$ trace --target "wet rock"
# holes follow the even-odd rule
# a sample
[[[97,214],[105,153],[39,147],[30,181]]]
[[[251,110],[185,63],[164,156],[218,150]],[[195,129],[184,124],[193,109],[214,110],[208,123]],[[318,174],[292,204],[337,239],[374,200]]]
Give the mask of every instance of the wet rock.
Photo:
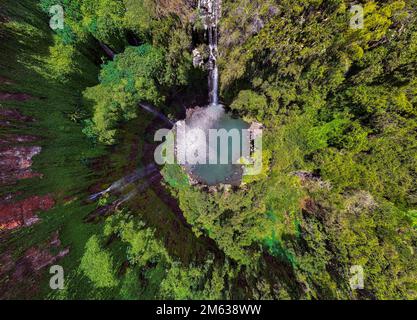
[[[204,65],[204,59],[202,55],[198,49],[194,49],[193,52],[193,66],[196,68],[202,68]]]
[[[21,201],[17,201],[13,203],[9,200],[2,203],[0,203],[0,230],[10,230],[26,226],[30,226],[34,224],[39,221],[39,217],[36,214],[37,212],[50,210],[55,204],[54,199],[49,195],[44,196],[33,196]]]
[[[200,17],[202,20],[206,29],[212,27],[216,27],[219,23],[220,17],[221,19],[222,5],[222,1],[220,0],[199,0],[198,3],[198,7],[200,11]]]
[[[263,124],[258,122],[252,122],[249,128],[250,133],[251,131],[252,138],[257,138],[261,133],[262,135],[262,131],[264,128]]]

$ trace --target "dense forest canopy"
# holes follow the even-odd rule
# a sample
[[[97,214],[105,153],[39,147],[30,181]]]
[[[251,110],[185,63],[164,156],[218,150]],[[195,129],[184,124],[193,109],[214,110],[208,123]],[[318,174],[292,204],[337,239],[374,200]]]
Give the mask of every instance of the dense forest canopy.
[[[19,261],[32,248],[47,248],[52,232],[59,231],[61,246],[70,250],[59,262],[67,272],[65,290],[50,291],[48,269],[42,269],[28,288],[11,276],[0,278],[0,297],[35,297],[56,299],[93,298],[149,299],[417,299],[417,4],[410,0],[365,1],[327,0],[223,0],[219,32],[220,97],[227,110],[249,122],[256,121],[263,124],[263,169],[260,175],[245,177],[241,187],[220,186],[216,189],[192,185],[181,166],[169,165],[159,168],[163,177],[160,181],[144,181],[137,191],[119,201],[120,194],[103,193],[93,204],[85,201],[94,190],[103,190],[131,170],[145,165],[155,120],[138,106],[142,102],[149,103],[175,121],[184,110],[208,102],[200,97],[207,91],[207,70],[193,66],[193,50],[198,47],[204,59],[208,56],[205,32],[195,0],[23,0],[18,2],[6,0],[0,5],[0,37],[1,47],[0,92],[26,92],[37,99],[26,101],[11,101],[0,98],[0,108],[18,110],[37,119],[37,123],[15,128],[13,134],[42,134],[42,154],[34,159],[34,166],[44,176],[1,186],[0,199],[9,194],[18,195],[17,199],[35,195],[53,194],[55,205],[51,211],[40,214],[41,222],[11,231],[1,227],[0,261]],[[64,28],[51,30],[49,22],[55,13],[49,9],[58,4],[65,10]],[[361,5],[364,14],[363,28],[351,28],[352,5]],[[351,286],[352,269],[358,266],[364,270],[364,288],[357,290]],[[0,266],[0,275],[14,274],[12,270]],[[2,138],[10,127],[0,127]]]

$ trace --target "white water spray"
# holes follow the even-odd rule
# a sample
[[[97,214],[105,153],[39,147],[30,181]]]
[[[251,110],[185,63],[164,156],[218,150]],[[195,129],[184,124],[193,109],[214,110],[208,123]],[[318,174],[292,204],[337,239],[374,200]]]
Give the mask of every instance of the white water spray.
[[[210,89],[210,105],[218,105],[219,103],[218,93],[219,89],[219,75],[217,63],[217,44],[216,46],[212,45],[210,45],[210,51],[211,51],[210,55],[213,62],[213,68],[210,73],[209,87]]]
[[[102,191],[92,195],[88,199],[91,201],[96,201],[104,195],[108,193],[121,191],[127,187],[127,185],[131,184],[152,174],[156,172],[157,168],[154,164],[150,164],[144,168],[135,170],[134,172],[124,177],[113,183],[106,189]]]
[[[209,106],[206,108],[196,108],[186,120],[177,122],[176,127],[177,131],[176,140],[176,146],[177,156],[183,159],[188,157],[185,155],[205,153],[210,154],[211,150],[206,150],[208,146],[208,142],[206,138],[210,129],[214,128],[215,124],[219,122],[225,115],[225,110],[219,103],[219,73],[217,61],[218,51],[218,26],[221,15],[221,0],[199,0],[198,4],[198,8],[208,37],[209,53],[208,69],[209,69],[208,85],[209,89]],[[197,135],[193,129],[198,129],[205,132],[206,137]]]
[[[167,124],[172,127],[174,124],[174,122],[172,121],[162,113],[155,109],[154,107],[147,103],[143,102],[139,103],[139,105],[141,108],[159,118],[165,122]]]
[[[187,164],[189,159],[193,159],[195,154],[204,154],[216,153],[216,150],[206,149],[210,147],[206,138],[209,137],[209,130],[215,127],[216,123],[225,116],[225,109],[220,105],[213,104],[208,107],[195,109],[191,115],[186,120],[177,122],[176,127],[176,150],[178,158],[181,159],[182,163]],[[196,134],[195,128],[199,130],[199,132],[204,132],[204,135]]]

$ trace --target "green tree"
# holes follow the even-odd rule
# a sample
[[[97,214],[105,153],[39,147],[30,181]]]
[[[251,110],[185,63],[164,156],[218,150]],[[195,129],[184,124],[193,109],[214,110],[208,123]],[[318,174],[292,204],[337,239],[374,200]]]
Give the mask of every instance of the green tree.
[[[113,262],[110,253],[104,250],[100,246],[100,242],[98,237],[94,234],[88,241],[85,248],[85,253],[81,260],[80,269],[89,279],[97,288],[108,288],[116,286],[119,283],[115,276]]]

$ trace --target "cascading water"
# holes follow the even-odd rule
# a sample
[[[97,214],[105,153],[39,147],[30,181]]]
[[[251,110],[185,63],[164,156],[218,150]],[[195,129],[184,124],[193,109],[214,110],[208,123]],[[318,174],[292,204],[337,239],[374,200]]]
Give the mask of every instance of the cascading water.
[[[119,192],[126,188],[129,184],[133,184],[139,180],[147,177],[156,172],[157,168],[155,164],[150,164],[144,168],[140,168],[136,170],[132,173],[111,184],[107,189],[92,195],[87,199],[90,201],[95,201],[97,200],[106,194],[115,192]]]
[[[216,61],[213,69],[211,72],[211,84],[212,82],[210,97],[210,105],[218,105],[219,103],[218,94],[218,90],[219,76],[217,63]],[[215,49],[211,49],[211,51],[213,50]],[[215,59],[217,58],[212,58]]]
[[[208,66],[209,74],[209,106],[205,108],[196,108],[186,120],[175,123],[147,102],[138,103],[141,108],[157,117],[170,127],[174,127],[184,129],[184,135],[177,135],[176,144],[177,153],[192,154],[205,151],[217,153],[219,150],[204,150],[210,148],[205,137],[196,136],[192,131],[196,129],[201,129],[207,134],[210,129],[223,129],[227,130],[238,129],[245,129],[249,126],[241,119],[234,119],[225,113],[225,109],[219,103],[219,73],[217,61],[218,53],[218,26],[221,15],[221,0],[199,0],[198,5],[208,38],[209,52]],[[142,179],[147,179],[147,181],[140,183],[131,191],[110,204],[98,209],[90,218],[106,214],[109,210],[113,210],[146,188],[157,178],[157,169],[155,165],[149,165],[130,174],[115,182],[105,190],[90,196],[88,200],[95,201],[106,194],[121,193],[129,186]],[[183,165],[193,177],[206,184],[211,185],[222,183],[239,184],[242,172],[238,166],[230,164],[223,164],[219,165],[205,164],[191,165],[187,163]],[[114,58],[114,53],[106,45],[102,44],[103,49]],[[228,154],[234,162],[240,155]]]
[[[141,108],[159,118],[171,127],[174,125],[174,122],[172,121],[162,113],[160,112],[155,108],[149,104],[144,102],[139,103],[139,105]]]
[[[183,166],[192,178],[198,182],[208,185],[229,184],[236,185],[240,185],[242,174],[242,167],[234,164],[241,156],[233,152],[230,141],[229,142],[229,164],[214,164],[210,163],[210,155],[220,155],[220,149],[213,150],[216,146],[210,145],[208,137],[210,129],[224,130],[228,131],[232,130],[236,130],[240,131],[249,127],[247,123],[240,119],[236,119],[227,114],[224,108],[219,102],[219,73],[217,60],[218,54],[218,27],[221,15],[221,0],[199,0],[198,5],[199,10],[207,35],[209,49],[209,53],[207,65],[209,72],[208,82],[209,88],[209,105],[204,108],[196,108],[189,110],[187,117],[184,121],[177,122],[175,126],[176,132],[176,154],[178,158],[186,159]],[[201,65],[199,61],[201,58],[197,50],[195,54],[196,59],[195,66]],[[200,135],[196,133],[195,129],[203,130],[204,135]],[[195,157],[199,159],[197,163],[189,159],[195,160]],[[203,155],[201,159],[199,155]]]
[[[219,75],[217,62],[218,48],[218,26],[221,15],[221,0],[199,0],[198,7],[201,14],[208,37],[209,51],[210,49],[208,66],[210,71],[209,78],[209,93],[210,105],[218,105],[219,103],[218,93],[219,89]]]

